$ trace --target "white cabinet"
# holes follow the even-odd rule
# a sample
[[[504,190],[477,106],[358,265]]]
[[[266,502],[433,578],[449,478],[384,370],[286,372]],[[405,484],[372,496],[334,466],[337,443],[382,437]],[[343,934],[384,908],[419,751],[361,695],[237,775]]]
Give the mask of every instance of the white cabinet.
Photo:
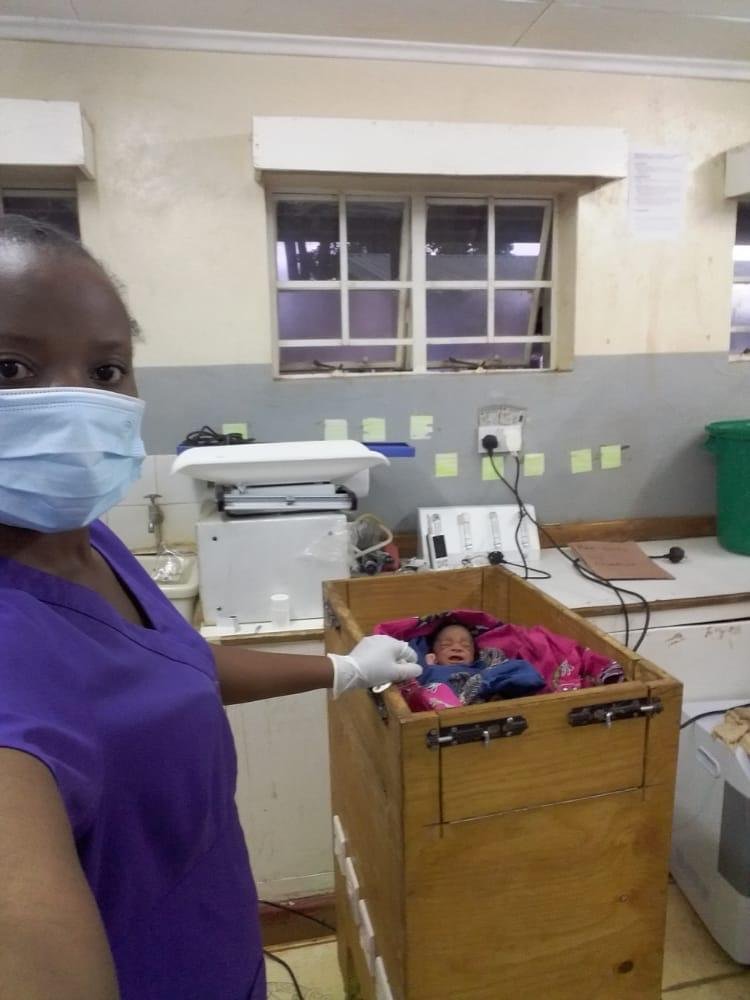
[[[227,711],[235,741],[238,761],[237,806],[248,846],[260,897],[275,900],[333,891],[333,865],[327,723],[327,692],[320,690],[297,695],[231,707]],[[322,640],[307,641],[254,645],[252,649],[286,653],[323,654]]]

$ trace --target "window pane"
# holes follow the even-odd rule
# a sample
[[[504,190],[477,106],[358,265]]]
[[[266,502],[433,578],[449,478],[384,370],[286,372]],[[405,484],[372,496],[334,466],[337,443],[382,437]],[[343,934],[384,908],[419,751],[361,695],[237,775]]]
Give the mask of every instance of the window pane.
[[[738,211],[736,237],[734,251],[734,278],[750,278],[750,203],[738,204]]]
[[[741,354],[750,355],[750,331],[746,332],[738,332],[736,331],[731,333],[730,354]]]
[[[487,335],[487,293],[482,290],[427,290],[426,295],[426,325],[428,338],[435,337],[474,337]]]
[[[504,290],[496,291],[494,297],[495,306],[494,333],[496,338],[514,336],[530,336],[535,334],[546,336],[550,335],[550,289],[534,290]]]
[[[486,344],[428,344],[427,351],[428,369],[462,370],[465,366],[459,363],[476,364],[485,361],[488,368],[528,368],[535,369],[550,368],[550,345],[546,343],[536,344],[532,343]],[[456,359],[452,363],[449,358]]]
[[[486,205],[428,204],[426,227],[426,280],[486,280],[488,276],[487,269],[487,226],[488,210]]]
[[[279,281],[308,280],[334,280],[340,277],[340,251],[338,213],[338,204],[334,201],[290,201],[277,202],[277,275]]]
[[[403,259],[401,254],[402,244],[402,235],[408,235],[405,205],[398,203],[355,202],[347,202],[347,225],[348,275],[350,280],[406,280],[409,255],[408,244],[404,246]],[[400,269],[403,265],[404,274]]]
[[[401,338],[409,336],[409,292],[394,290],[359,290],[349,292],[349,317],[350,337],[355,338]]]
[[[541,242],[544,214],[544,206],[521,206],[497,205],[495,212],[495,279],[499,281],[530,280],[542,280],[546,277],[545,272],[547,260],[549,256],[545,240],[545,247],[541,247]]]
[[[732,318],[731,323],[732,327],[750,327],[750,284],[734,284],[732,294]]]
[[[57,196],[16,194],[4,194],[3,199],[3,209],[6,214],[19,214],[35,220],[50,223],[77,239],[80,237],[76,196],[74,194]]]
[[[332,347],[280,348],[280,372],[299,372],[322,373],[341,367],[352,371],[405,370],[411,367],[411,348],[407,345],[401,347],[392,345],[378,346],[359,346],[351,345]]]
[[[280,290],[277,295],[279,340],[341,338],[340,296],[338,291],[314,291]]]

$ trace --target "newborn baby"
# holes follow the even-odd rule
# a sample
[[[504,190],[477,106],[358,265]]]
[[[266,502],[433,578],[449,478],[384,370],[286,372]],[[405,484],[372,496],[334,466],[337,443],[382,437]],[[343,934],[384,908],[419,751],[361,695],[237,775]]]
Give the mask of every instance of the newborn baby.
[[[437,666],[474,665],[476,658],[476,650],[474,641],[471,631],[465,626],[458,624],[452,624],[445,626],[436,633],[432,645],[432,651],[425,656],[425,661],[428,666]]]

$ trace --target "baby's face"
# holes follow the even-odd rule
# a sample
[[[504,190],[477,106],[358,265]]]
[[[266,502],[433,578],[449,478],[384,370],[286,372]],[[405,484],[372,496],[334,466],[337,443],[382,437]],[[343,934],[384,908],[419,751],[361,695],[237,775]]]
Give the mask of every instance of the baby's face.
[[[473,663],[475,659],[475,650],[473,637],[468,629],[459,625],[445,627],[440,633],[433,646],[433,652],[436,664],[440,665],[467,664]]]

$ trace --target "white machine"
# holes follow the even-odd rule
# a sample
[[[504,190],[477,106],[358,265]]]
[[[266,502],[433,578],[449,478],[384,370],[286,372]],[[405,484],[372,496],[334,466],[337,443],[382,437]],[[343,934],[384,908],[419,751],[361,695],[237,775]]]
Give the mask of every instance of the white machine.
[[[712,729],[723,719],[724,710],[750,700],[692,701],[683,705],[683,723],[707,711],[722,710],[683,728],[681,734],[670,868],[676,881],[721,947],[738,963],[750,964],[750,757],[742,748],[734,749],[711,736]]]
[[[539,555],[540,549],[539,535],[535,524],[528,518],[523,518],[519,527],[519,507],[514,504],[455,507],[423,508],[418,509],[420,556],[434,569],[445,569],[471,565],[488,564],[487,553],[494,551],[502,552],[511,561],[516,561],[520,551],[527,560]],[[528,505],[529,514],[536,520],[535,507]]]
[[[259,623],[271,620],[271,595],[289,595],[289,621],[322,618],[322,581],[349,576],[349,536],[346,515],[369,490],[369,470],[389,463],[387,458],[356,441],[307,441],[278,443],[199,447],[183,451],[176,459],[171,470],[215,485],[216,500],[209,504],[196,525],[201,598],[205,624],[213,625]]]

